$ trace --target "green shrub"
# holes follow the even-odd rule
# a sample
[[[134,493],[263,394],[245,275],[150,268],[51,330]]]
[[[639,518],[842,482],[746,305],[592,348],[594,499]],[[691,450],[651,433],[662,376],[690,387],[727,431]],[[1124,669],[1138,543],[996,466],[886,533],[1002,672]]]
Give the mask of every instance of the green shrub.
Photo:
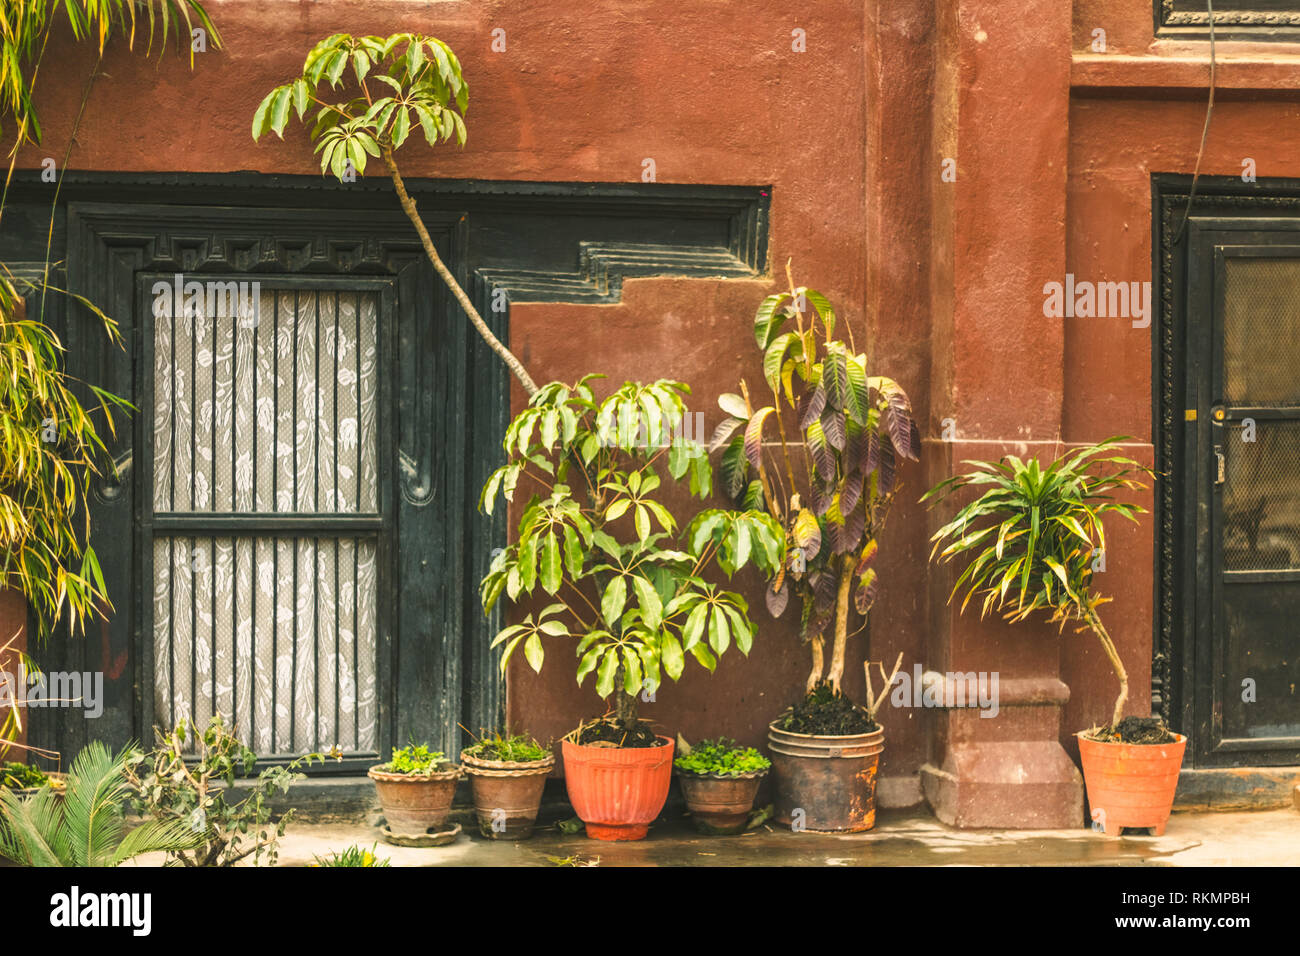
[[[505,736],[497,733],[492,736],[483,738],[464,750],[466,755],[484,760],[523,762],[543,760],[550,755],[550,749],[542,745],[535,739],[521,734]]]
[[[720,737],[717,741],[703,740],[673,762],[679,772],[706,775],[734,776],[769,769],[772,763],[755,749],[739,747],[734,740]]]
[[[405,748],[394,748],[391,761],[378,767],[381,771],[396,774],[419,775],[430,775],[438,771],[446,761],[445,753],[436,751],[431,751],[427,745],[417,745],[413,743]]]

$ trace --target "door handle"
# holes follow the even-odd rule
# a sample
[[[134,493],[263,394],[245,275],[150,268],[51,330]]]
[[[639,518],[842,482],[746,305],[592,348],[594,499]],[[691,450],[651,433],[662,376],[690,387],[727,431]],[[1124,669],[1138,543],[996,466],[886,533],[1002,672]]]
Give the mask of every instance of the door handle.
[[[1221,446],[1215,445],[1214,450],[1217,468],[1215,484],[1217,486],[1224,484],[1226,480],[1226,465],[1225,456]]]

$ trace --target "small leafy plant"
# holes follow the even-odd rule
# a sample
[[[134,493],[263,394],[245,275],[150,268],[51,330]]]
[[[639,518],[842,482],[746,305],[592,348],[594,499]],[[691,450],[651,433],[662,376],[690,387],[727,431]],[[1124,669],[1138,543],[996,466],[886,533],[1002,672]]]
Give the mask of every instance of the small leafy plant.
[[[747,656],[755,633],[745,598],[703,577],[714,562],[728,577],[751,562],[773,574],[781,561],[781,528],[761,510],[703,509],[682,522],[661,500],[667,490],[661,470],[702,499],[711,494],[712,470],[701,446],[680,433],[687,385],[662,379],[651,384],[627,382],[602,401],[596,400],[589,375],[573,386],[553,382],[541,388],[508,428],[502,443],[508,459],[487,481],[479,504],[490,513],[498,493],[511,502],[520,486],[534,492],[521,512],[514,543],[497,555],[480,588],[484,610],[489,611],[504,594],[513,603],[544,595],[553,601],[497,634],[491,646],[503,645],[502,670],[519,648],[534,671],[541,671],[545,640],[573,639],[579,685],[593,673],[600,697],[615,697],[616,722],[626,730],[636,729],[636,695],[657,690],[664,674],[679,680],[688,654],[710,672],[733,643]]]
[[[15,790],[32,789],[44,786],[52,779],[36,766],[14,762],[6,762],[0,765],[0,787]]]
[[[254,776],[256,753],[245,746],[217,713],[203,730],[193,729],[182,719],[172,732],[157,731],[158,743],[152,752],[133,751],[127,762],[127,778],[134,791],[133,803],[139,812],[161,823],[187,828],[200,838],[196,846],[169,852],[169,863],[193,867],[228,867],[252,855],[254,864],[274,865],[278,854],[277,840],[283,835],[295,812],[289,808],[274,822],[269,801],[276,791],[286,794],[293,783],[306,777],[297,768],[325,762],[325,754],[313,753],[296,758],[285,765],[270,766]],[[195,746],[193,754],[187,750],[189,741]]]
[[[963,611],[974,596],[983,596],[981,617],[1000,609],[1005,619],[1018,623],[1041,609],[1062,631],[1068,621],[1082,622],[1078,630],[1090,629],[1099,640],[1120,684],[1109,727],[1119,726],[1128,694],[1128,676],[1114,643],[1096,609],[1108,600],[1092,587],[1094,555],[1106,549],[1102,516],[1115,514],[1136,522],[1135,514],[1146,512],[1140,506],[1114,500],[1113,491],[1147,487],[1140,479],[1153,473],[1132,459],[1114,453],[1124,437],[1116,437],[1066,453],[1044,467],[1037,460],[1006,456],[998,462],[967,461],[975,470],[941,481],[921,499],[939,502],[957,490],[970,486],[992,486],[964,507],[932,536],[931,561],[961,561],[962,568],[949,599],[966,589]]]
[[[484,760],[512,762],[529,762],[543,760],[551,755],[551,750],[532,738],[521,734],[505,736],[498,732],[489,737],[485,737],[463,750],[466,755]]]
[[[387,858],[378,858],[375,853],[377,844],[372,844],[372,848],[366,849],[354,844],[341,851],[331,852],[327,857],[315,856],[311,866],[320,867],[391,867],[391,860]]]
[[[693,746],[688,752],[674,760],[674,767],[682,773],[716,776],[736,776],[769,769],[772,763],[753,747],[739,747],[733,739],[720,738],[716,740],[704,740]]]
[[[428,776],[440,771],[447,762],[445,754],[439,751],[433,751],[426,745],[412,743],[402,748],[393,748],[391,761],[378,767],[381,772],[417,776]]]

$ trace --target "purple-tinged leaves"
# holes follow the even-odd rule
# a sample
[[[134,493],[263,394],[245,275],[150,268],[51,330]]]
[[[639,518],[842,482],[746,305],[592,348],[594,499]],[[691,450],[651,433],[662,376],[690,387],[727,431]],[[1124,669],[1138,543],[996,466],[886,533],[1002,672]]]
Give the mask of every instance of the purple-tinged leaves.
[[[880,459],[880,442],[875,431],[870,431],[867,436],[867,449],[865,465],[862,469],[864,475],[868,475],[878,466]]]
[[[859,578],[859,583],[854,595],[854,604],[859,613],[864,615],[868,613],[876,598],[878,591],[878,577],[876,571],[872,568],[868,568]]]
[[[762,456],[762,431],[765,420],[774,410],[772,406],[767,406],[754,413],[747,426],[744,438],[744,452],[747,459],[756,469],[760,467]]]
[[[770,587],[764,587],[766,606],[772,617],[779,618],[787,607],[790,591],[788,583],[782,581],[779,587],[775,591]]]
[[[872,565],[878,552],[878,543],[875,538],[871,538],[865,543],[860,554],[859,560],[854,572],[859,577]]]
[[[814,477],[810,489],[810,496],[813,513],[820,517],[828,512],[834,497],[835,487],[832,482],[823,483]]]
[[[831,531],[834,547],[834,553],[843,555],[856,550],[862,539],[865,526],[865,514],[862,509],[858,509],[845,516],[844,524],[831,524]]]
[[[861,472],[855,470],[850,472],[840,492],[840,509],[842,513],[847,514],[853,511],[860,498],[863,486],[863,477]]]
[[[845,447],[845,418],[844,413],[829,407],[823,410],[820,422],[828,443],[837,451],[843,451]]]
[[[799,427],[805,431],[814,422],[819,419],[826,404],[826,393],[823,387],[819,383],[805,398],[801,404],[799,415]]]
[[[828,440],[820,421],[814,421],[806,430],[807,442],[813,458],[817,471],[823,479],[830,481],[835,478],[836,470],[836,455]]]
[[[894,490],[896,471],[896,461],[893,447],[890,442],[882,441],[879,445],[879,455],[880,459],[878,488],[881,495],[888,495]]]
[[[727,417],[715,429],[709,443],[708,450],[710,454],[716,453],[731,437],[738,427],[744,423],[742,419],[734,417]]]

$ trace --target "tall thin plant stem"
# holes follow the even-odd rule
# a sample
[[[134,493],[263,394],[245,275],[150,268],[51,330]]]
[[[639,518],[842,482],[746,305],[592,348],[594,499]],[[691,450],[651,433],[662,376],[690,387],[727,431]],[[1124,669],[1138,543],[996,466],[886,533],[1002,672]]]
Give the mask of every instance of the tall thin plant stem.
[[[380,152],[395,187],[401,206],[418,233],[426,254],[435,270],[450,290],[476,330],[492,350],[497,353],[520,382],[530,397],[538,391],[538,387],[522,364],[514,355],[493,333],[439,255],[425,226],[418,213],[415,202],[406,191],[403,180],[394,159],[392,148],[384,146]]]

